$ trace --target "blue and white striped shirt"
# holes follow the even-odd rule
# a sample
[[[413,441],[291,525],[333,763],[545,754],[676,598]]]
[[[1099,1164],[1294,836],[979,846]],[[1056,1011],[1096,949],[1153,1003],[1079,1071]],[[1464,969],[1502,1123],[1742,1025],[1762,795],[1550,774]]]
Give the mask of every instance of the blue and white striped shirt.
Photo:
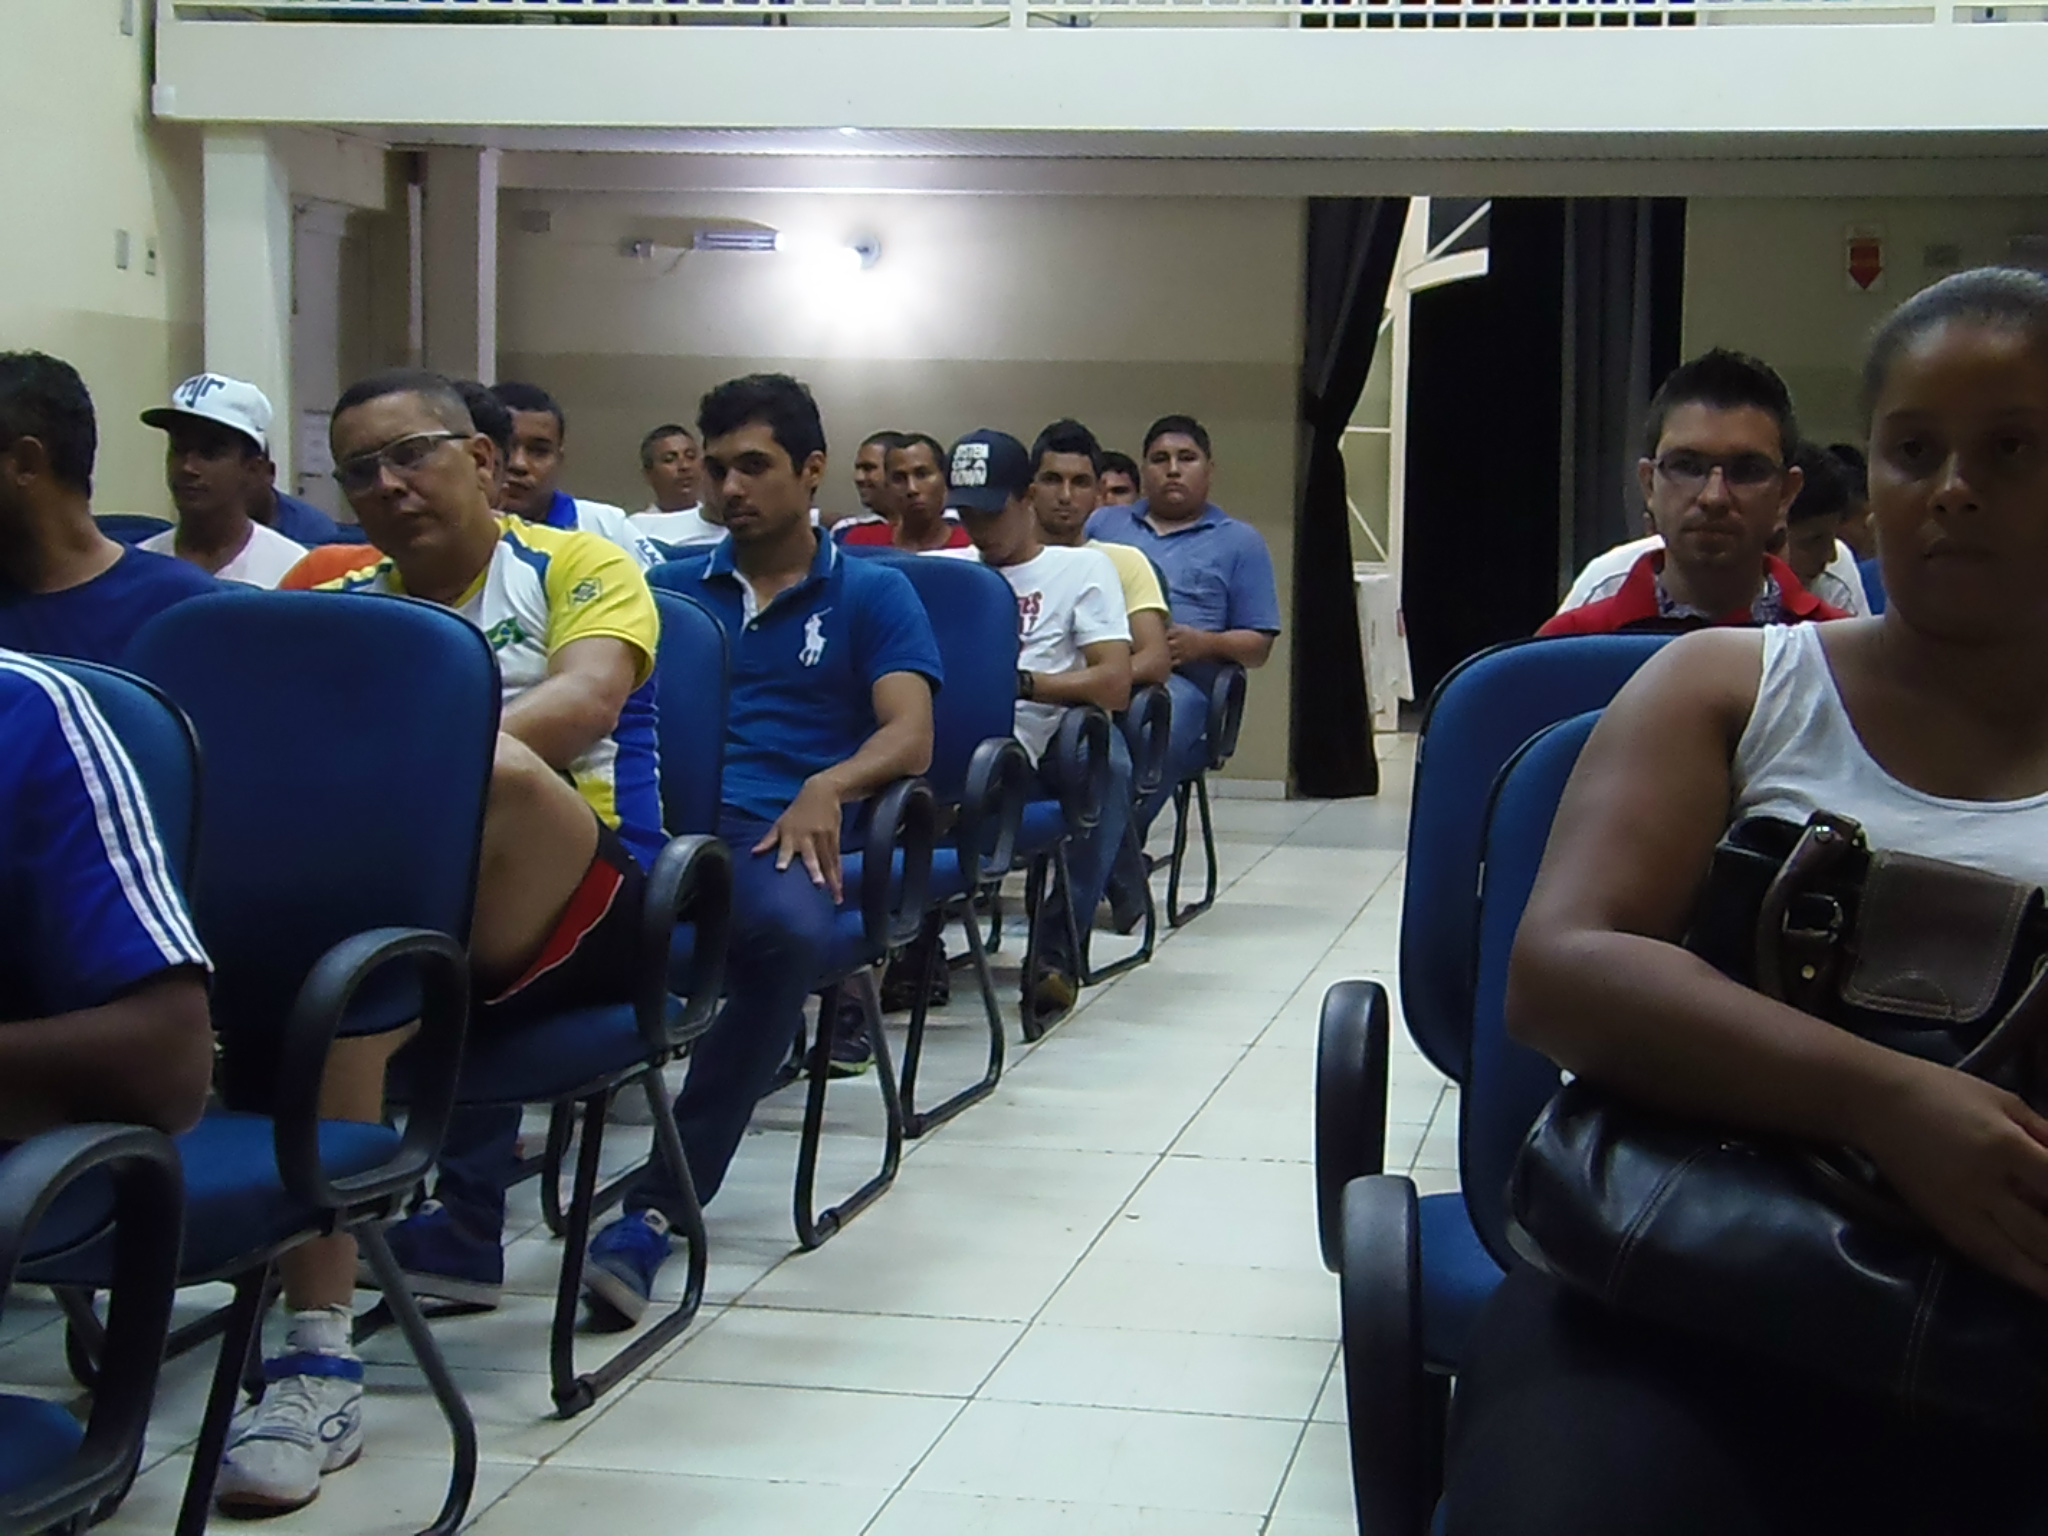
[[[73,678],[15,651],[0,652],[0,873],[0,1021],[48,1017],[100,1005],[169,969],[208,965],[157,831],[138,773],[84,689]]]

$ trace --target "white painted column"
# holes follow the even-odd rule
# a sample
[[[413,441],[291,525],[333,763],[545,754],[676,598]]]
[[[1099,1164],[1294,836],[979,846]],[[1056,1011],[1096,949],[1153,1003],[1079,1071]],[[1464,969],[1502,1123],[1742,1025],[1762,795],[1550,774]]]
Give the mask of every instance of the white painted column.
[[[343,500],[331,477],[331,455],[325,449],[327,413],[348,381],[341,376],[341,289],[342,245],[347,232],[348,209],[332,202],[306,201],[294,209],[292,346],[293,386],[297,409],[290,425],[295,444],[303,445],[294,485],[279,479],[279,485],[335,516],[343,516]]]
[[[497,318],[499,150],[451,148],[426,151],[423,199],[423,291],[424,360],[427,367],[453,376],[493,383],[497,365]]]
[[[288,174],[283,161],[262,128],[207,127],[203,142],[203,295],[205,369],[255,383],[272,402],[275,414],[271,446],[281,486],[293,484],[294,412],[290,356],[292,212]]]

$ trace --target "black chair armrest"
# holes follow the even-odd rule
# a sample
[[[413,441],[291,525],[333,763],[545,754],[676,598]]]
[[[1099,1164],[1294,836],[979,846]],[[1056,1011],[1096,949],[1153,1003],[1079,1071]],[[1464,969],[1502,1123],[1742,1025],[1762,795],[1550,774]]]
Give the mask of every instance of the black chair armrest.
[[[112,1179],[114,1247],[106,1337],[83,1444],[64,1466],[0,1495],[0,1530],[40,1531],[115,1495],[126,1486],[140,1457],[169,1325],[182,1237],[184,1194],[179,1156],[172,1140],[156,1130],[128,1125],[90,1124],[64,1127],[34,1137],[0,1159],[0,1298],[4,1298],[38,1224],[60,1194],[79,1179],[103,1169]]]
[[[464,949],[446,934],[424,929],[391,927],[366,931],[335,944],[309,971],[287,1020],[281,1045],[274,1113],[276,1154],[283,1183],[293,1198],[329,1211],[400,1192],[427,1174],[437,1156],[452,1108],[469,1012],[469,966]],[[421,1005],[417,1031],[407,1048],[412,1067],[406,1128],[398,1153],[375,1168],[332,1181],[326,1176],[319,1150],[319,1092],[326,1061],[355,994],[373,974],[396,962],[413,962],[419,970]]]
[[[1172,705],[1170,690],[1160,685],[1141,685],[1133,690],[1128,708],[1115,718],[1125,737],[1132,761],[1134,794],[1141,798],[1154,792],[1163,780],[1170,744]]]
[[[931,859],[937,833],[937,804],[928,784],[922,778],[906,778],[893,783],[872,802],[867,822],[859,903],[868,942],[878,955],[913,941],[921,931],[928,907]],[[900,878],[895,865],[901,856]]]
[[[1426,1529],[1435,1487],[1428,1450],[1432,1440],[1422,1346],[1420,1225],[1416,1189],[1407,1176],[1382,1174],[1354,1180],[1343,1192],[1341,1291],[1342,1348],[1358,1530],[1420,1536]]]
[[[1031,787],[1032,769],[1028,756],[1013,736],[983,739],[970,759],[954,834],[963,870],[973,868],[972,882],[978,886],[1003,877],[1011,867],[1022,814]]]
[[[653,1050],[671,1051],[702,1033],[710,1025],[721,996],[731,922],[732,870],[730,849],[715,836],[690,835],[672,838],[657,856],[646,881],[642,912],[640,973],[635,995],[635,1014],[642,1036]],[[677,925],[688,922],[696,928],[688,978],[680,995],[684,1004],[680,1018],[671,1017],[669,959]]]
[[[1110,770],[1109,749],[1110,720],[1106,712],[1094,705],[1076,705],[1066,708],[1054,738],[1043,753],[1042,766],[1049,767],[1067,825],[1071,831],[1086,831],[1097,825],[1108,790]]]
[[[1354,1179],[1383,1172],[1390,1040],[1390,1011],[1386,991],[1378,982],[1355,980],[1337,983],[1327,990],[1321,1008],[1316,1061],[1314,1152],[1319,1237],[1325,1266],[1335,1273],[1341,1260],[1339,1220],[1343,1191]]]
[[[1221,664],[1211,684],[1207,736],[1210,752],[1209,768],[1219,771],[1235,753],[1241,727],[1247,688],[1247,674],[1245,668],[1233,661]]]

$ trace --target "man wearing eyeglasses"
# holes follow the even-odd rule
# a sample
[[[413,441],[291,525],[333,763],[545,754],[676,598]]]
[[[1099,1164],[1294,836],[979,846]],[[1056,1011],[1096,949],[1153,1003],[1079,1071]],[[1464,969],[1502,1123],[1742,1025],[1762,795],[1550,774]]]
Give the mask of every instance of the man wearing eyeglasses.
[[[1845,617],[1845,613],[1808,592],[1788,564],[1768,553],[1804,480],[1791,458],[1799,438],[1789,391],[1774,371],[1754,358],[1718,349],[1681,366],[1661,384],[1647,411],[1638,479],[1660,545],[1638,555],[1612,594],[1559,613],[1538,630],[1540,636],[1638,630],[1673,631],[1717,625],[1799,622]]]
[[[485,820],[469,946],[478,1029],[629,997],[646,867],[662,847],[652,684],[659,621],[652,597],[632,557],[598,534],[535,525],[492,511],[495,456],[453,383],[436,374],[402,370],[363,381],[343,393],[330,422],[337,478],[381,560],[323,584],[328,591],[408,595],[451,609],[482,631],[496,655],[504,699]],[[280,1258],[289,1321],[284,1355],[265,1364],[270,1389],[230,1435],[215,1496],[229,1514],[279,1514],[314,1499],[323,1475],[349,1465],[362,1452],[362,1366],[350,1343],[356,1260],[353,1238],[332,1235],[300,1246]],[[501,1231],[520,1115],[513,1111],[461,1111],[451,1125],[437,1198],[390,1232],[393,1249],[420,1294],[491,1305],[503,1280]],[[339,1043],[322,1081],[323,1113],[368,1122],[380,1118],[388,1042],[381,1037]]]

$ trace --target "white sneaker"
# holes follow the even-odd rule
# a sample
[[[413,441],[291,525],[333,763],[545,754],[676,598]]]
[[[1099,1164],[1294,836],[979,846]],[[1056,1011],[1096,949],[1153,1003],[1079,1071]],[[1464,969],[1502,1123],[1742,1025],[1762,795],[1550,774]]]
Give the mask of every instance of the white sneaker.
[[[351,1355],[301,1352],[265,1362],[267,1389],[262,1400],[237,1417],[223,1455],[215,1497],[222,1513],[243,1519],[273,1516],[301,1508],[318,1495],[322,1475],[351,1465],[362,1454],[362,1362]]]

